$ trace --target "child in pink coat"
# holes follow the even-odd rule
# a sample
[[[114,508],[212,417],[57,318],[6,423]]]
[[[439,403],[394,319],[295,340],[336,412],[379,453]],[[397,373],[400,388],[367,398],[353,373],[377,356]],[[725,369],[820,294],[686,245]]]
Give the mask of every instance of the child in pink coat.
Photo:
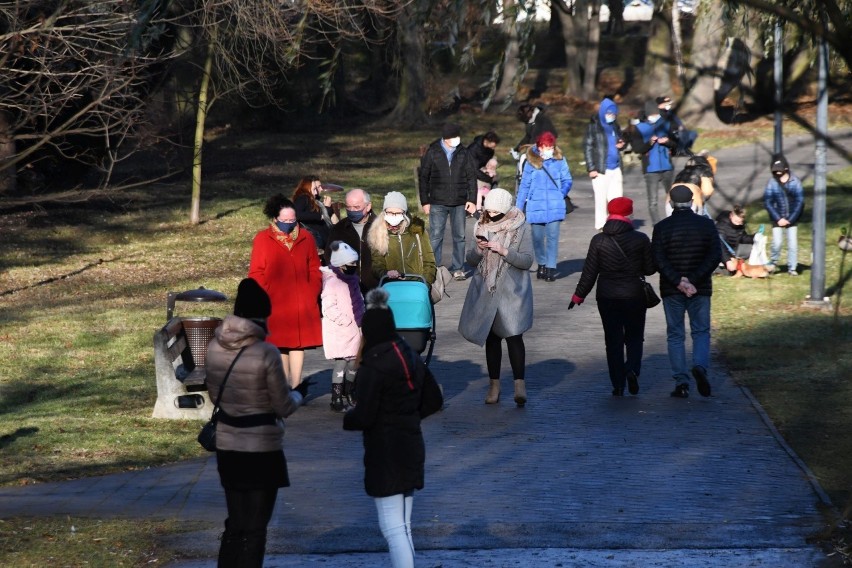
[[[332,379],[332,396],[330,406],[333,412],[343,412],[355,404],[355,389],[356,361],[361,341],[361,322],[365,309],[357,272],[358,253],[343,241],[335,241],[330,244],[330,266],[321,268],[323,287],[321,295],[322,305],[322,333],[325,358],[334,360]]]

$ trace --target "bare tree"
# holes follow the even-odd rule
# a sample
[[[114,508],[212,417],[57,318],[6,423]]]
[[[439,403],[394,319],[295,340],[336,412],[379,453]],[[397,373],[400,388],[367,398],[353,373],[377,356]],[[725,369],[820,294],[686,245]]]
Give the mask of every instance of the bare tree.
[[[14,190],[18,171],[38,167],[37,161],[50,156],[102,167],[107,174],[103,183],[107,184],[112,166],[134,149],[128,142],[146,125],[145,100],[165,55],[157,46],[162,28],[156,0],[129,2],[122,0],[68,0],[0,3],[0,165],[0,195]]]
[[[719,128],[723,125],[716,112],[715,88],[717,79],[721,76],[719,61],[725,29],[725,23],[721,17],[722,13],[721,0],[702,0],[696,17],[695,30],[690,60],[694,78],[681,106],[680,114],[687,123],[704,128]]]
[[[279,88],[286,84],[288,75],[298,69],[306,60],[320,58],[316,48],[321,45],[335,47],[354,39],[363,40],[366,36],[365,18],[392,18],[399,14],[401,7],[399,2],[375,0],[344,2],[332,0],[296,0],[284,2],[277,0],[185,0],[181,7],[180,22],[188,27],[198,46],[204,49],[198,76],[195,138],[193,146],[193,166],[190,223],[200,223],[200,204],[202,181],[202,156],[205,122],[211,106],[217,99],[228,96],[237,97],[250,104],[281,104],[278,96]]]
[[[599,55],[601,31],[599,18],[602,0],[553,0],[551,5],[556,10],[562,26],[567,66],[567,82],[565,94],[590,100],[596,98],[597,66]]]

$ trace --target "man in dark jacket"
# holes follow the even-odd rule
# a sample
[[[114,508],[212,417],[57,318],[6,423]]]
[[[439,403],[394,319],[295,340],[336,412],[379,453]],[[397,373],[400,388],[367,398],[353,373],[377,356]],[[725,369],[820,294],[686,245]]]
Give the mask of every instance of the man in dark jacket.
[[[500,140],[499,136],[494,131],[489,131],[484,134],[475,137],[473,141],[467,148],[474,162],[477,180],[493,185],[496,181],[496,176],[492,176],[483,170],[495,154],[495,149]]]
[[[689,396],[689,379],[685,346],[685,313],[689,316],[693,349],[691,374],[695,379],[699,393],[705,397],[711,395],[711,386],[707,377],[710,355],[710,320],[712,285],[712,275],[721,258],[721,248],[719,236],[713,221],[692,211],[693,191],[685,185],[675,184],[669,194],[673,210],[672,215],[656,224],[653,229],[652,248],[656,265],[660,274],[660,290],[667,323],[667,344],[668,354],[676,386],[670,396],[684,398]]]
[[[466,275],[463,269],[465,254],[465,225],[466,213],[474,214],[477,189],[476,182],[476,169],[474,161],[466,147],[460,145],[460,127],[456,124],[448,123],[443,126],[441,138],[433,142],[422,157],[419,172],[419,183],[420,199],[423,210],[429,217],[429,237],[435,257],[436,267],[441,265],[442,247],[447,220],[450,217],[453,240],[452,264],[449,268],[456,280],[464,280]]]
[[[779,262],[784,235],[787,235],[787,266],[789,275],[798,276],[797,267],[798,246],[797,235],[797,224],[804,208],[804,194],[801,180],[791,173],[788,162],[782,154],[777,154],[772,157],[771,169],[772,175],[766,186],[764,193],[764,204],[773,225],[772,230],[772,241],[770,249],[770,264],[773,268]]]
[[[347,215],[339,222],[331,227],[328,241],[324,253],[327,265],[329,264],[332,252],[330,248],[331,243],[338,240],[345,242],[354,250],[358,252],[359,257],[357,270],[361,290],[365,295],[367,291],[378,286],[378,281],[373,274],[371,252],[366,240],[369,228],[376,217],[372,212],[370,195],[362,189],[351,189],[346,195],[345,199]]]
[[[541,104],[523,104],[518,108],[517,115],[518,119],[525,124],[525,132],[524,136],[518,143],[513,150],[516,154],[522,146],[532,144],[537,140],[539,136],[545,132],[551,132],[554,136],[558,138],[558,133],[550,118],[546,113],[546,107]]]

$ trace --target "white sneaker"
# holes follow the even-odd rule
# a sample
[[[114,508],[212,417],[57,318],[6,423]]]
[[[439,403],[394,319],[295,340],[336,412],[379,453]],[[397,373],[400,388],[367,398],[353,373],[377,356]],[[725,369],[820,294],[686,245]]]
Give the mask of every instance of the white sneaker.
[[[466,274],[463,270],[456,270],[452,275],[454,279],[458,281],[462,281],[466,279],[467,275]]]

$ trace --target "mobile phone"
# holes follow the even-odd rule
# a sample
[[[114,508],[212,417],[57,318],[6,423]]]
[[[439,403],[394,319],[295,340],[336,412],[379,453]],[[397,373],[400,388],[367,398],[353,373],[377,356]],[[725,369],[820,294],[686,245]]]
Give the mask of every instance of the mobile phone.
[[[485,237],[481,235],[477,235],[476,238],[481,241],[484,242],[488,242],[488,239]]]

